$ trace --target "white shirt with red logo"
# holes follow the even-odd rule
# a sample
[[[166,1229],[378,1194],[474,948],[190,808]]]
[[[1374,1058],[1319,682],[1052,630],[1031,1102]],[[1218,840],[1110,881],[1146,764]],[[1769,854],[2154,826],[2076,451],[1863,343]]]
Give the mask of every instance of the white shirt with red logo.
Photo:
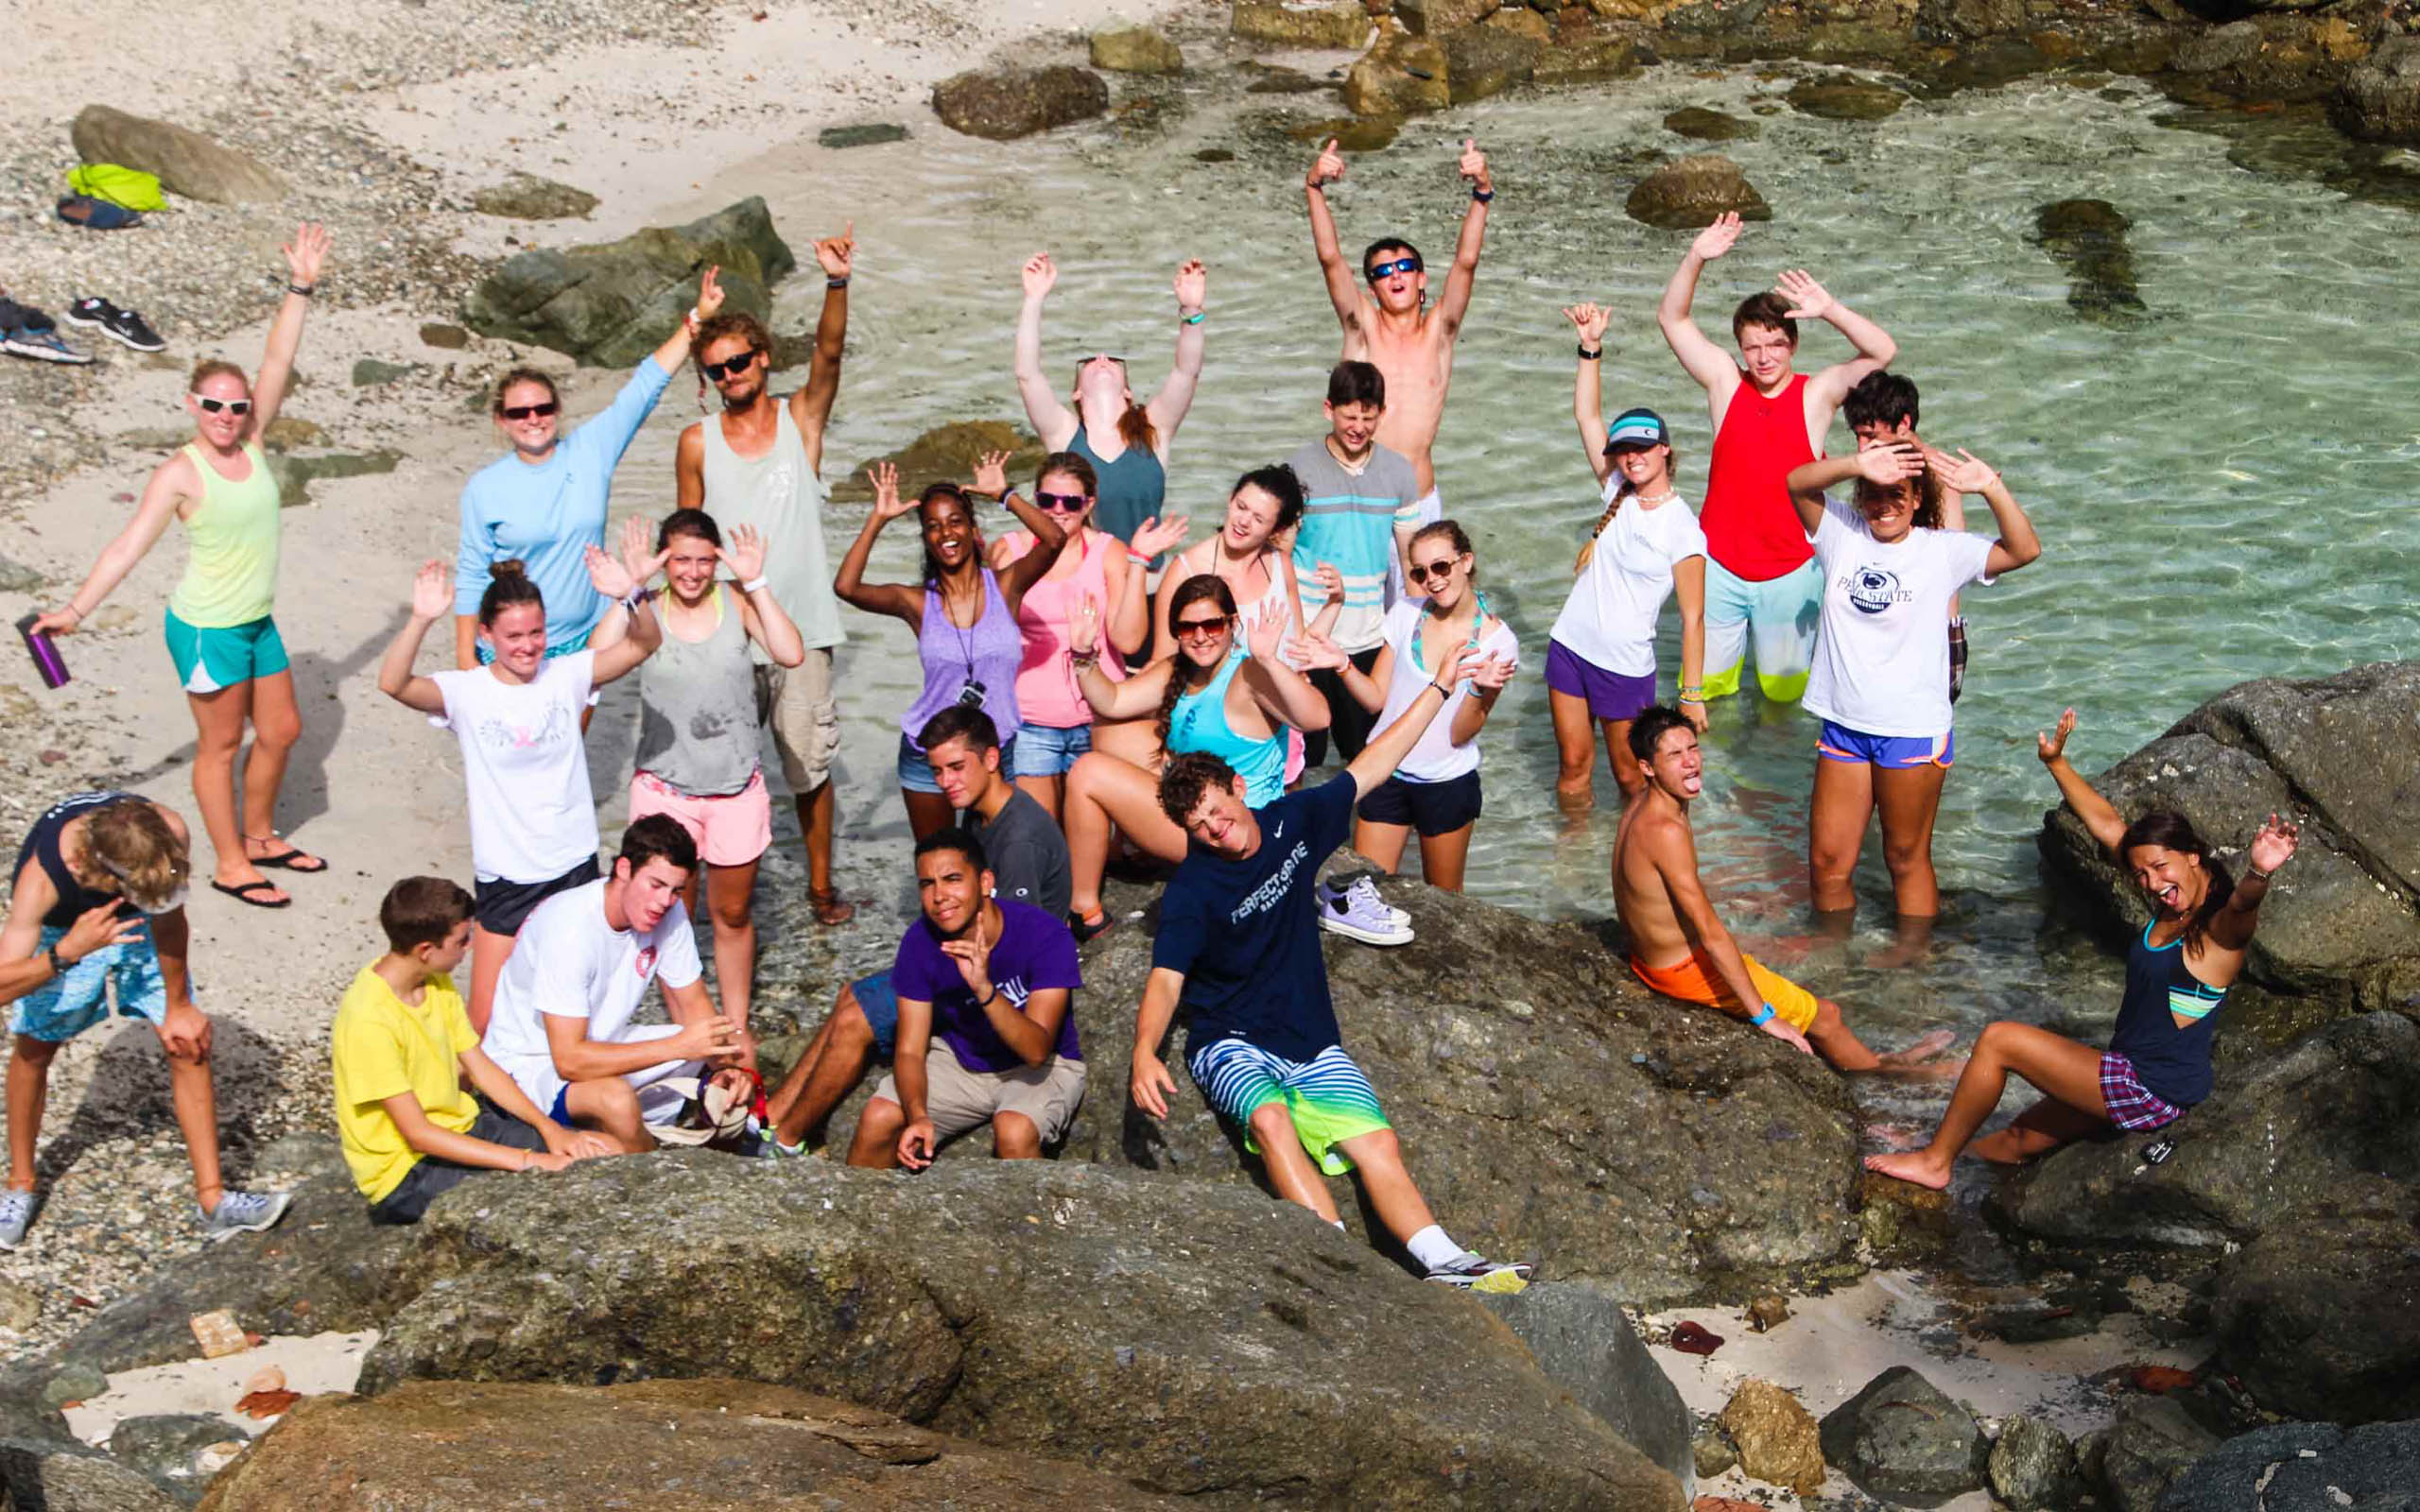
[[[544,1022],[546,1016],[585,1020],[587,1040],[597,1042],[632,1043],[674,1035],[679,1029],[671,1024],[638,1025],[631,1022],[655,980],[678,988],[698,982],[702,971],[689,918],[678,901],[650,931],[614,930],[606,919],[603,901],[607,881],[603,879],[551,896],[527,917],[499,979],[483,1047],[544,1112],[566,1085],[554,1063]],[[683,1062],[668,1062],[625,1078],[642,1087],[674,1073]]]

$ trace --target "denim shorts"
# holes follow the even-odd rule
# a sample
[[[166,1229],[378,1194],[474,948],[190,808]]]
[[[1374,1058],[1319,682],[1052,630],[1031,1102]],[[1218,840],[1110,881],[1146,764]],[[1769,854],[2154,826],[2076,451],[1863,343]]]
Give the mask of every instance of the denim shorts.
[[[851,982],[851,989],[874,1037],[874,1052],[878,1060],[889,1061],[893,1055],[898,1019],[898,1005],[889,971]]]
[[[1071,770],[1078,758],[1092,750],[1092,726],[1088,723],[1073,727],[1054,727],[1026,723],[1010,744],[1017,754],[1015,765],[1011,765],[1004,750],[1002,769],[1013,778],[1062,776]]]
[[[164,1022],[167,1003],[159,961],[147,923],[128,937],[78,959],[63,971],[17,999],[10,1006],[9,1032],[49,1043],[61,1043],[109,1017],[108,987],[114,986],[118,1016],[144,1020],[156,1027]],[[45,924],[40,929],[36,954],[55,947],[66,931]]]
[[[942,791],[923,752],[903,733],[900,738],[896,766],[897,781],[902,789],[913,793],[939,795]],[[1000,747],[1000,769],[1014,774],[1013,761],[1018,746],[1018,738],[1012,735]]]

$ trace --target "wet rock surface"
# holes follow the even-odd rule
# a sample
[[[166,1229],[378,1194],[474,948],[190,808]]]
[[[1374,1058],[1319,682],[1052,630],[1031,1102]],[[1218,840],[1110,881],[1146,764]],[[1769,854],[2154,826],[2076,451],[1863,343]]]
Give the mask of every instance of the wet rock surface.
[[[2232,1437],[2199,1459],[2173,1484],[2158,1504],[2157,1512],[2330,1512],[2348,1507],[2387,1512],[2406,1512],[2420,1490],[2420,1422],[2399,1420],[2346,1430],[2333,1423],[2284,1423]]]
[[[2100,1479],[2119,1512],[2158,1512],[2164,1498],[2190,1468],[2220,1442],[2218,1437],[2193,1419],[2178,1402],[2166,1397],[2132,1400],[2122,1407],[2100,1457]]]
[[[1986,1461],[1986,1481],[1993,1495],[2012,1512],[2056,1512],[2072,1504],[2078,1492],[2075,1449],[2066,1433],[2039,1418],[2021,1415],[2006,1419]]]
[[[1707,141],[1753,140],[1761,134],[1761,128],[1755,123],[1720,111],[1699,107],[1688,107],[1669,112],[1662,119],[1665,128],[1684,136]]]
[[[2420,146],[2420,37],[2395,36],[2383,41],[2370,56],[2348,70],[2331,107],[2331,119],[2348,134],[2366,140],[2407,146]]]
[[[1821,79],[1806,81],[1790,89],[1786,97],[1790,105],[1802,113],[1832,121],[1865,122],[1879,120],[1895,113],[1907,101],[1907,94],[1884,85],[1855,79]]]
[[[1088,69],[1060,63],[1039,68],[1004,67],[961,73],[943,81],[933,90],[932,107],[944,125],[961,133],[994,140],[1010,140],[1099,116],[1109,110],[1108,84]]]
[[[1652,1358],[1618,1302],[1593,1286],[1536,1281],[1521,1293],[1478,1297],[1528,1348],[1542,1371],[1589,1411],[1686,1487],[1697,1466],[1692,1445],[1693,1421],[1673,1383]]]
[[[2211,1317],[2222,1363],[2264,1408],[2289,1416],[2360,1423],[2420,1416],[2420,1205],[2406,1188],[2341,1206],[2331,1202],[2306,1208],[2220,1263]]]
[[[1395,32],[1383,38],[1375,47],[1348,70],[1344,84],[1345,106],[1358,115],[1392,117],[1443,110],[1453,101],[1448,55],[1435,41]]]
[[[1633,219],[1662,230],[1692,229],[1708,225],[1726,213],[1737,213],[1745,220],[1771,220],[1772,211],[1735,161],[1717,154],[1687,155],[1652,170],[1629,193],[1624,209]]]

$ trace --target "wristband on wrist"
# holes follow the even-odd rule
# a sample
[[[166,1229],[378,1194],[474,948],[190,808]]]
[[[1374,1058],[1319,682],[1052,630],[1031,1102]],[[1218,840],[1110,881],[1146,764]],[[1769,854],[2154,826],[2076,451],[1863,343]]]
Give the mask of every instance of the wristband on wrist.
[[[2274,874],[2273,870],[2265,871],[2247,862],[2246,879],[2259,882],[2266,885]]]
[[[1432,680],[1429,686],[1440,692],[1442,697],[1449,700],[1453,696],[1453,690],[1444,684]]]
[[[46,959],[50,977],[55,978],[63,974],[69,963],[61,962],[55,946],[43,950],[41,954]]]
[[[762,574],[740,584],[739,588],[742,594],[752,594],[765,588],[768,582],[768,577]]]
[[[1601,346],[1592,349],[1583,343],[1577,346],[1577,354],[1582,360],[1592,361],[1600,360],[1603,355]]]
[[[985,998],[976,1005],[978,1010],[986,1009],[994,1002],[998,1000],[999,993],[996,984]]]
[[[1206,318],[1206,309],[1181,316],[1181,322],[1185,325],[1193,326],[1201,324]]]
[[[1759,1010],[1748,1020],[1752,1025],[1760,1026],[1770,1022],[1776,1016],[1775,1011],[1769,1002],[1760,1005]]]
[[[1491,203],[1495,196],[1495,192],[1491,189],[1482,189],[1474,187],[1471,193],[1472,199],[1478,203],[1484,204]]]
[[[634,588],[631,592],[622,597],[619,601],[626,612],[633,614],[646,603],[648,595],[645,588]]]
[[[827,277],[826,284],[827,290],[845,290],[850,284],[850,276],[846,275]]]
[[[287,287],[287,292],[301,297],[309,298],[315,293],[316,284],[302,284],[289,281]]]

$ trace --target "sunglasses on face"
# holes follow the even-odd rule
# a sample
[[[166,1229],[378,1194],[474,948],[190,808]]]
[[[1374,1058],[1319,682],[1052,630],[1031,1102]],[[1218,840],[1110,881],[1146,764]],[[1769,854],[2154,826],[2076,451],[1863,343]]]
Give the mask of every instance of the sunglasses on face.
[[[1406,566],[1405,573],[1408,581],[1417,584],[1425,583],[1433,580],[1441,585],[1449,580],[1455,561],[1454,558],[1447,558],[1427,564],[1412,563]]]
[[[506,421],[520,421],[539,418],[549,418],[559,414],[560,403],[552,400],[533,404],[504,406],[498,411]]]
[[[1046,510],[1080,511],[1088,502],[1087,496],[1081,493],[1060,493],[1037,490],[1035,496],[1038,506]]]
[[[758,350],[752,348],[720,362],[701,362],[702,372],[711,381],[718,381],[745,372],[761,353]]]
[[[1367,280],[1373,284],[1399,273],[1411,274],[1423,271],[1423,263],[1416,257],[1406,257],[1376,265],[1367,270]]]
[[[1231,624],[1231,617],[1221,615],[1214,618],[1177,622],[1174,628],[1178,638],[1207,639],[1225,632]]]
[[[252,407],[252,401],[246,399],[229,401],[197,394],[190,395],[202,410],[211,414],[217,414],[223,411],[240,417],[248,415]]]

